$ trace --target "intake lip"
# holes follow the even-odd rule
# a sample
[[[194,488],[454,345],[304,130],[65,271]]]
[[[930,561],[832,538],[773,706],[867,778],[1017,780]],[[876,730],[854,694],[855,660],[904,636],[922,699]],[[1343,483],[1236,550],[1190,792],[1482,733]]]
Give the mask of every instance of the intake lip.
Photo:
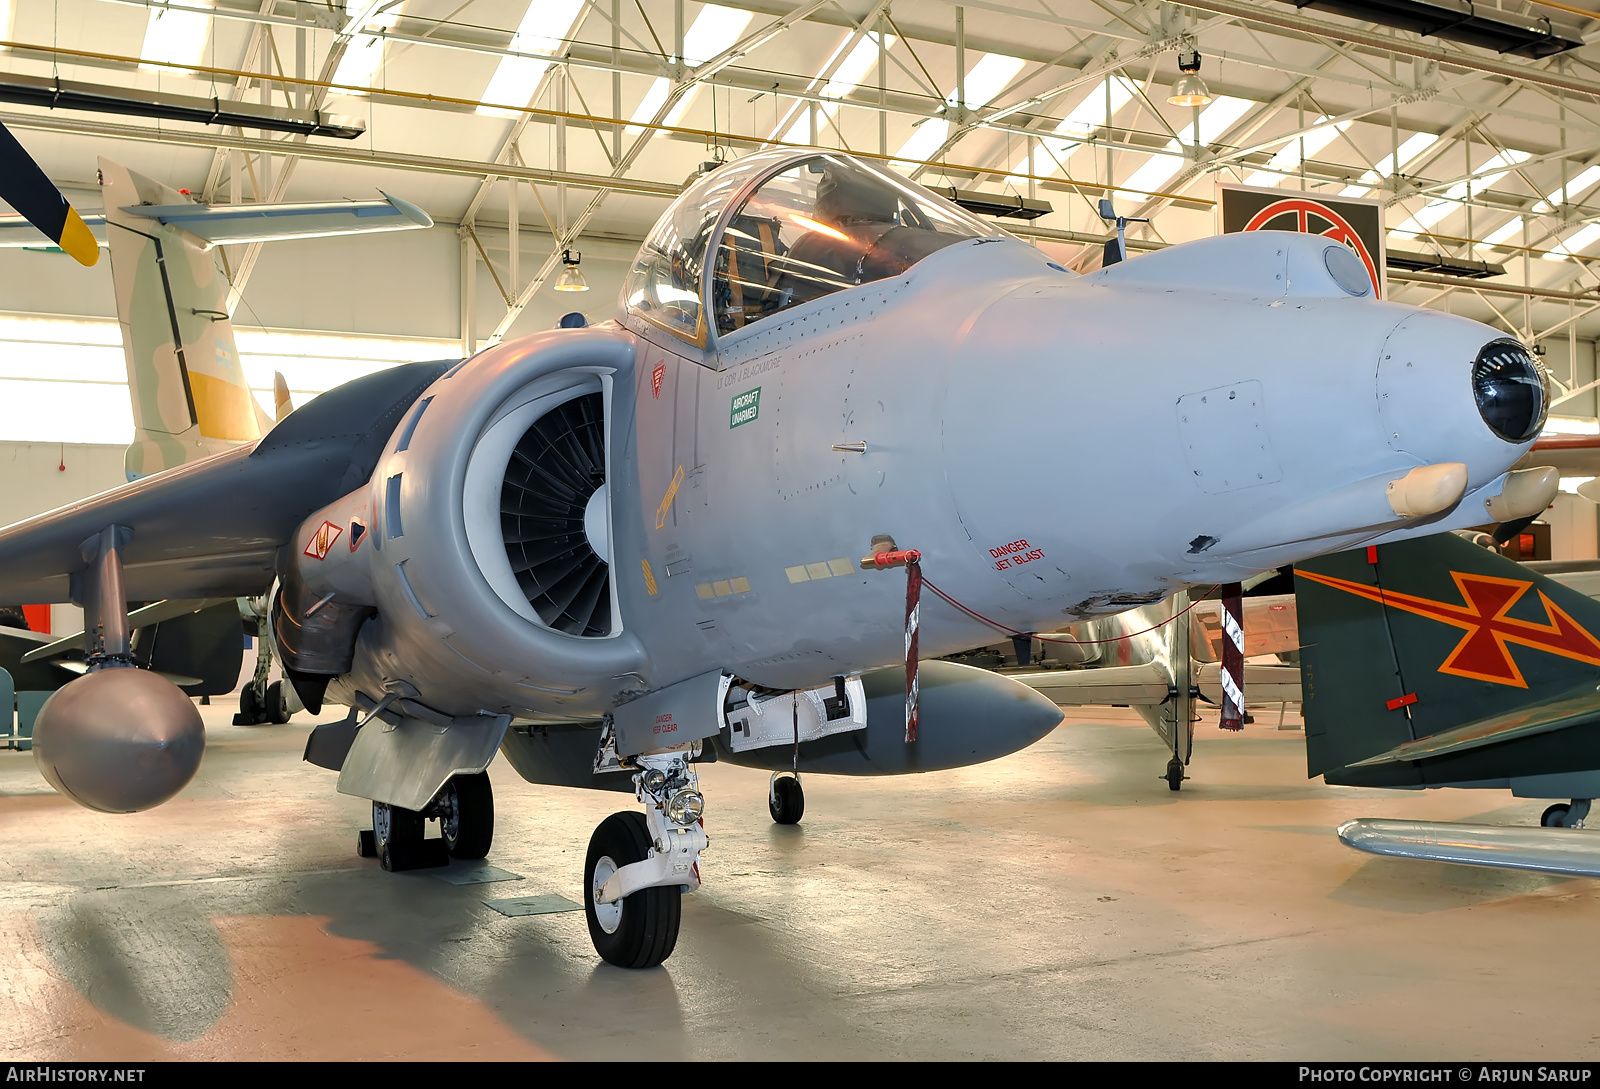
[[[1545,423],[1549,400],[1548,380],[1543,366],[1528,348],[1518,341],[1501,337],[1486,344],[1479,352],[1472,368],[1472,387],[1478,410],[1484,421],[1497,436],[1510,443],[1521,444],[1537,435]]]

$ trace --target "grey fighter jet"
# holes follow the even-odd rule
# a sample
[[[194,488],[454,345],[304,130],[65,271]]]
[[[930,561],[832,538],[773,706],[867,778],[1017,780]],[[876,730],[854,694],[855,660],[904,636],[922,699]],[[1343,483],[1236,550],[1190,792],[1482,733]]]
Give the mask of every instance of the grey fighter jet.
[[[374,800],[371,846],[392,869],[418,862],[425,818],[438,816],[450,852],[481,857],[491,842],[493,805],[484,769],[498,751],[530,782],[630,789],[644,808],[610,816],[592,836],[583,881],[590,935],[604,960],[641,968],[669,956],[705,845],[695,760],[713,758],[774,770],[773,815],[798,816],[798,773],[886,774],[962,766],[1018,750],[1050,731],[1060,714],[1043,696],[1002,675],[929,661],[915,679],[904,661],[913,629],[927,658],[992,641],[994,620],[1020,631],[1044,631],[1343,548],[1524,516],[1550,499],[1510,470],[1538,434],[1549,398],[1541,365],[1522,345],[1463,318],[1377,301],[1355,256],[1328,239],[1264,232],[1207,239],[1076,276],[1037,250],[893,174],[836,152],[783,150],[753,154],[694,179],[654,227],[626,281],[616,320],[503,342],[461,362],[409,365],[351,382],[299,408],[259,440],[0,531],[0,603],[79,600],[88,615],[91,671],[53,696],[35,728],[38,763],[56,788],[97,809],[136,810],[170,798],[195,770],[203,740],[192,706],[161,676],[127,666],[126,601],[271,594],[271,635],[304,704],[343,703],[352,714],[313,732],[306,757],[339,772],[339,790]],[[1048,475],[1011,456],[1019,441],[1063,439],[1117,455],[1074,475]],[[945,596],[913,596],[920,576]]]

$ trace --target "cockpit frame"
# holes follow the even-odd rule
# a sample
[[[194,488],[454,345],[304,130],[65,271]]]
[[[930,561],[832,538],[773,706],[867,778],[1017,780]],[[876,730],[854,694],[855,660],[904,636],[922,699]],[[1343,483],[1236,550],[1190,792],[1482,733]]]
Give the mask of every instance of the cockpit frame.
[[[698,353],[697,362],[712,370],[722,370],[718,352],[724,343],[736,342],[758,325],[747,326],[730,333],[717,332],[713,296],[719,249],[734,217],[743,211],[751,197],[774,178],[812,160],[833,160],[865,168],[881,177],[889,172],[844,153],[822,148],[802,148],[759,152],[694,179],[652,228],[625,281],[619,307],[624,325],[634,319],[653,330],[660,330],[672,338],[670,346],[676,353],[693,358]],[[629,305],[629,290],[648,246],[659,236],[663,222],[694,185],[713,177],[722,170],[756,167],[725,199],[708,232],[697,280],[698,314],[692,335],[644,309]],[[982,237],[1008,237],[1004,230],[963,212],[959,213],[983,229]],[[885,182],[897,188],[916,185],[891,176]],[[949,203],[929,192],[926,198],[939,203]],[[758,166],[750,161],[754,158],[767,160]]]

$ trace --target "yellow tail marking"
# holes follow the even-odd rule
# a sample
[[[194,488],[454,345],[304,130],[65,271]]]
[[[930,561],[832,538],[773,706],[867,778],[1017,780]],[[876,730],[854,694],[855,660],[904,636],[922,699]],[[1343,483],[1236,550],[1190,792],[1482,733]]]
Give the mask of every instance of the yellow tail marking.
[[[63,251],[71,256],[84,266],[92,267],[97,263],[99,255],[99,244],[88,227],[74,208],[69,207],[58,243]]]
[[[191,371],[189,377],[201,436],[228,441],[251,441],[260,437],[250,391],[225,380],[213,376]]]

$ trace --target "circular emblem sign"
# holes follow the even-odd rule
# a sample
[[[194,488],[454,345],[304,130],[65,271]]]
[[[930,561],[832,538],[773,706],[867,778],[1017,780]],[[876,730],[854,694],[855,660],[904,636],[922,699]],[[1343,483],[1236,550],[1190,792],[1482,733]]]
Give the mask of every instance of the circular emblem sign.
[[[1376,262],[1354,228],[1338,213],[1318,201],[1304,197],[1291,197],[1270,204],[1254,214],[1244,226],[1243,231],[1270,230],[1283,230],[1326,237],[1348,246],[1362,262],[1373,285],[1374,297],[1381,297],[1381,285]]]

